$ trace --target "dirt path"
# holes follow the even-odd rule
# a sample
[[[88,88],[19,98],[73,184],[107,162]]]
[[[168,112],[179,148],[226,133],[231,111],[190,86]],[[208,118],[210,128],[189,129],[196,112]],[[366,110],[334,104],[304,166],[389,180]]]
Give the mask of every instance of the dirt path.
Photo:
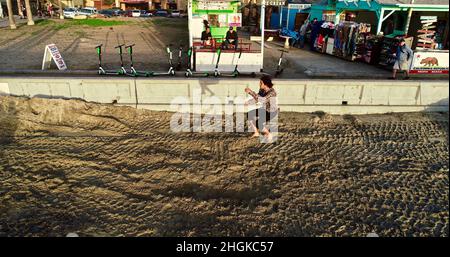
[[[325,114],[304,114],[282,113],[280,117],[280,138],[276,144],[264,144],[248,139],[248,134],[226,133],[171,133],[169,127],[170,113],[148,111],[68,100],[55,100],[0,97],[0,236],[64,236],[71,231],[83,236],[209,236],[363,236],[373,231],[382,236],[449,236],[449,219],[448,114],[425,114],[421,113],[351,116],[332,116]]]
[[[94,27],[77,25],[69,26],[72,21],[68,20],[63,21],[59,20],[44,21],[41,26],[38,22],[37,26],[23,26],[16,30],[12,31],[6,28],[0,28],[0,70],[40,70],[45,46],[52,43],[57,45],[67,65],[70,70],[96,70],[98,61],[95,51],[95,46],[102,43],[104,47],[103,58],[103,64],[108,69],[117,69],[119,65],[119,58],[114,47],[119,44],[136,44],[134,48],[134,56],[135,66],[141,69],[154,70],[160,70],[168,67],[167,56],[164,45],[174,43],[173,51],[177,51],[179,41],[188,42],[187,22],[183,19],[154,18],[150,19],[136,18],[115,18],[105,20],[122,21],[127,24],[99,27]],[[124,54],[125,65],[129,64],[129,56]],[[174,62],[178,61],[175,56]]]

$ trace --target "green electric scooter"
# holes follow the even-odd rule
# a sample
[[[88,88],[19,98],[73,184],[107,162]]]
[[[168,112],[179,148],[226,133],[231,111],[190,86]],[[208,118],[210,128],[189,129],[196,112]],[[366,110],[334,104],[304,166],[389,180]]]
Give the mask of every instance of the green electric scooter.
[[[193,51],[193,47],[190,47],[188,50],[187,54],[188,58],[188,62],[187,67],[185,74],[186,77],[208,77],[210,74],[207,72],[202,72],[192,71],[191,68],[192,60],[191,62]]]
[[[166,47],[166,51],[168,55],[169,69],[167,72],[154,72],[153,71],[152,76],[175,76],[175,71],[173,63],[173,54],[171,48],[172,45],[167,45]]]
[[[284,53],[288,53],[288,51],[287,50],[282,49],[278,51],[281,51],[281,55],[280,55],[278,63],[274,77],[277,77],[281,75],[284,70],[285,69],[281,67],[282,65],[283,57]]]
[[[218,68],[216,68],[217,72],[215,75],[217,74],[216,78],[217,77],[219,76],[226,77],[231,77],[246,76],[250,76],[254,78],[257,76],[267,75],[271,75],[270,74],[263,72],[243,72],[239,71],[238,67],[239,65],[239,61],[241,57],[242,53],[242,49],[241,47],[238,57],[238,61],[237,59],[235,67],[232,73],[222,73],[218,72]],[[218,59],[220,59],[220,51],[219,54]]]
[[[238,66],[240,58],[242,54],[242,48],[239,53],[238,58],[236,62],[235,68],[234,68],[233,72],[229,73],[218,73],[218,76],[225,77],[236,77],[240,74],[238,70]],[[221,54],[221,50],[219,48],[218,53],[218,64],[220,59]],[[235,55],[236,53],[236,48],[235,50]]]
[[[178,58],[178,62],[176,67],[176,71],[180,71],[182,67],[182,58],[183,46],[180,41],[179,47]]]
[[[127,74],[130,74],[132,76],[142,76],[149,77],[153,75],[153,72],[151,71],[139,71],[134,68],[133,59],[133,46],[135,46],[135,44],[130,44],[132,45],[125,46],[125,49],[128,49],[128,51],[130,58],[130,72]]]
[[[124,67],[123,64],[122,51],[122,47],[123,45],[116,46],[115,48],[118,49],[119,57],[120,55],[121,68],[118,70],[105,70],[102,66],[102,48],[103,44],[100,44],[95,47],[97,52],[98,58],[98,74],[101,75],[123,75],[127,74],[127,72]]]

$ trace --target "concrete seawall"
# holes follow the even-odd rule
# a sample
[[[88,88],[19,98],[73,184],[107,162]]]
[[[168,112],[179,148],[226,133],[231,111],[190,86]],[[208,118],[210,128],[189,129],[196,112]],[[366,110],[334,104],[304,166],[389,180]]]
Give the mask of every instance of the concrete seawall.
[[[121,105],[126,105],[153,110],[161,110],[174,111],[170,107],[171,101],[177,97],[191,98],[194,92],[201,92],[202,99],[212,96],[217,97],[224,104],[226,98],[245,97],[244,88],[248,86],[254,90],[258,90],[259,80],[255,79],[238,78],[230,79],[198,79],[160,78],[156,79],[132,78],[112,78],[108,77],[90,78],[11,78],[1,77],[0,82],[0,94],[34,97],[65,98],[76,98],[99,103],[111,103],[116,102]],[[333,114],[364,114],[394,112],[434,111],[448,111],[449,105],[449,83],[445,81],[369,81],[347,80],[288,80],[280,79],[274,81],[278,95],[278,100],[281,111],[304,112],[310,112],[321,111]]]

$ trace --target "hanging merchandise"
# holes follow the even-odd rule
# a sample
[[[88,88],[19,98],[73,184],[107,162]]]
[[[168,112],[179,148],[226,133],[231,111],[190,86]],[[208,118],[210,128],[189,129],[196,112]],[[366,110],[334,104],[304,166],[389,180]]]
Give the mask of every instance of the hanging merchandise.
[[[358,31],[359,25],[358,23],[345,21],[336,26],[334,34],[334,55],[349,60],[355,60],[356,56],[356,40],[358,37]]]
[[[379,64],[386,67],[386,68],[391,69],[393,66],[396,60],[396,56],[395,55],[397,51],[398,46],[402,37],[389,37],[385,36],[382,41],[380,53],[379,58]]]
[[[371,56],[371,50],[368,49],[368,41],[373,37],[370,32],[371,32],[371,25],[369,24],[363,23],[359,23],[358,26],[358,31],[355,37],[356,37],[355,44],[355,48],[354,59],[365,61],[364,60],[367,55]]]
[[[334,22],[324,22],[320,25],[320,29],[317,37],[314,43],[315,49],[320,52],[325,53],[327,50],[327,43],[329,39],[334,37],[334,32],[335,26]]]

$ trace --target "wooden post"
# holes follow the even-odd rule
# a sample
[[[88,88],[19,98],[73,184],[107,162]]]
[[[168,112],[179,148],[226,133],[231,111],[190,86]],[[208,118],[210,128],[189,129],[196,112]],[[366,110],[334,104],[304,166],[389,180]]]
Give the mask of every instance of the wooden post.
[[[261,36],[261,71],[263,71],[264,53],[264,44],[265,40],[264,36],[265,24],[265,0],[261,0],[261,12],[260,16]]]
[[[412,16],[413,9],[412,7],[408,9],[408,13],[406,22],[404,30],[405,34],[407,35],[409,30],[411,18]]]
[[[188,16],[188,22],[189,40],[189,47],[193,47],[193,43],[192,24],[192,15],[193,17],[192,10],[192,0],[187,0]],[[188,68],[192,69],[193,68],[193,66],[192,68],[193,62],[191,58],[191,67]],[[191,57],[192,59],[193,57],[193,53]]]
[[[378,35],[381,32],[382,26],[384,15],[384,10],[385,9],[381,8],[379,18],[378,16],[378,21],[376,34]]]
[[[31,9],[30,0],[25,0],[25,5],[27,16],[27,25],[34,25],[33,16],[32,18],[32,13]]]
[[[0,3],[0,18],[4,19],[2,18],[4,18],[3,14],[3,10],[1,2]]]
[[[6,0],[8,13],[9,23],[11,29],[15,29],[17,28],[15,22],[14,16],[13,15],[12,4],[12,0]]]

